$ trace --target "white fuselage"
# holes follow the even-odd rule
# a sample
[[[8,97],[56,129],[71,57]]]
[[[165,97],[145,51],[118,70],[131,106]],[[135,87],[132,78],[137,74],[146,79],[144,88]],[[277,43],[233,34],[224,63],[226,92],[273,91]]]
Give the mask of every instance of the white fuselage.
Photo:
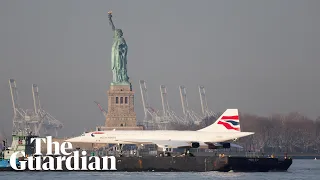
[[[98,132],[104,134],[94,134],[92,137],[92,133],[85,133],[84,135],[72,138],[67,141],[72,142],[95,143],[123,144],[140,144],[138,143],[144,144],[151,143],[155,141],[173,141],[196,142],[221,142],[247,136],[254,133],[248,132],[216,132],[194,131],[184,131],[156,130],[148,131],[150,130],[136,131],[124,131],[100,131]]]

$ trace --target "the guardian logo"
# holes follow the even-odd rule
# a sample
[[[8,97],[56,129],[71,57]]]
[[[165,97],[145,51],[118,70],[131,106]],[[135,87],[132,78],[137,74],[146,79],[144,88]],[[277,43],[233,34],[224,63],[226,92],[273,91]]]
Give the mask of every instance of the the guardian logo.
[[[15,170],[34,170],[38,171],[47,170],[53,171],[58,170],[60,171],[65,170],[75,171],[81,170],[85,171],[90,170],[95,170],[93,171],[102,170],[116,170],[116,158],[113,156],[106,156],[102,157],[92,156],[88,157],[86,151],[81,151],[81,158],[80,156],[80,151],[66,152],[66,150],[73,150],[71,142],[63,142],[60,146],[59,142],[52,142],[52,138],[53,137],[49,136],[45,138],[32,138],[31,143],[35,141],[36,154],[33,154],[37,157],[24,157],[26,156],[25,152],[21,151],[13,153],[10,158],[10,163],[11,167]],[[47,144],[47,151],[46,155],[42,155],[41,150],[41,141]],[[19,161],[21,166],[17,167],[16,161],[19,153],[21,153],[25,159]],[[55,147],[55,154],[52,153],[52,143]],[[81,169],[79,165],[79,159],[81,159]],[[102,167],[101,164],[101,158],[102,160]]]

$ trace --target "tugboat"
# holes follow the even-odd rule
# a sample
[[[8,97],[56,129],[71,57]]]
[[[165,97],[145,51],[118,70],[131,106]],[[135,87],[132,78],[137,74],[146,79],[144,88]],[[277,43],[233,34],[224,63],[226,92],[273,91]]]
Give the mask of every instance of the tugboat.
[[[2,143],[2,145],[0,151],[0,171],[3,170],[9,170],[11,168],[10,165],[10,161],[6,159],[4,159],[4,152],[7,148],[6,147],[7,141],[4,140]]]
[[[22,132],[18,132],[20,133],[14,134],[12,136],[12,142],[11,147],[7,147],[7,141],[3,141],[3,147],[0,152],[0,171],[6,171],[15,170],[11,167],[10,162],[10,156],[14,153],[18,151],[22,151],[26,153],[26,157],[31,156],[33,155],[35,147],[34,148],[34,143],[31,143],[31,138],[35,138],[38,137],[30,134],[26,135]],[[22,154],[18,154],[16,161],[16,165],[19,169],[20,165],[20,164],[19,160],[23,160],[25,157],[22,156]]]
[[[4,171],[13,170],[13,169],[10,164],[10,158],[5,158],[5,154],[2,150],[2,152],[0,152],[0,171]],[[19,167],[20,167],[20,161],[19,163],[18,159],[16,159],[16,166]],[[8,150],[10,149],[6,149],[4,150]]]

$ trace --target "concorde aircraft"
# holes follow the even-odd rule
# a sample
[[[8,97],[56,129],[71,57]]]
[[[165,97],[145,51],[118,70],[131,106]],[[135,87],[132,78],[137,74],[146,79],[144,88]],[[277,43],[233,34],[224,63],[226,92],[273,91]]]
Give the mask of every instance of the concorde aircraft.
[[[80,136],[71,138],[64,141],[71,142],[95,143],[122,144],[133,144],[140,145],[151,144],[155,144],[165,152],[169,149],[176,148],[203,148],[216,149],[220,147],[226,148],[230,148],[234,144],[225,142],[226,141],[233,140],[250,135],[254,134],[254,132],[241,132],[239,118],[238,109],[227,109],[213,124],[206,127],[202,129],[195,131],[162,130],[124,130],[102,131],[96,131],[84,133]]]

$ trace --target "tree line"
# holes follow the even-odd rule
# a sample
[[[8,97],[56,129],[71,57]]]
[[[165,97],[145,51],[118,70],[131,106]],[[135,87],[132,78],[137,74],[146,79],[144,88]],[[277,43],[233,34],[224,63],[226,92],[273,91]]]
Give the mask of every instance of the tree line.
[[[238,144],[244,147],[244,150],[258,152],[276,152],[299,153],[320,153],[320,117],[316,119],[311,119],[297,112],[286,114],[275,114],[268,117],[264,117],[251,114],[241,114],[240,117],[241,131],[249,132],[253,132],[256,134],[241,138],[234,143]],[[205,119],[201,125],[191,125],[171,124],[173,128],[181,130],[196,130],[212,124],[218,117],[210,117]]]

